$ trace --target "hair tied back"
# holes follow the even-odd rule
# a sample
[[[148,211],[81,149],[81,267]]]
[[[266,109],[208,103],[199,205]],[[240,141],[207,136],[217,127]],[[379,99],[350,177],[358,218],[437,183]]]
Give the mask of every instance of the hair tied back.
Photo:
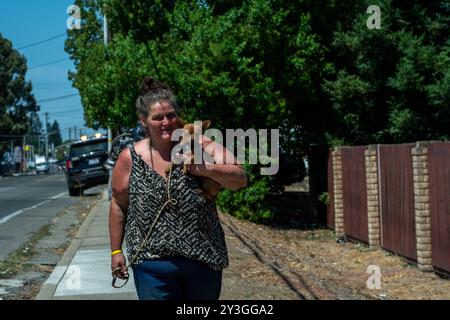
[[[171,90],[168,86],[152,77],[145,77],[142,84],[141,93],[142,96],[146,95],[146,94],[160,90]]]

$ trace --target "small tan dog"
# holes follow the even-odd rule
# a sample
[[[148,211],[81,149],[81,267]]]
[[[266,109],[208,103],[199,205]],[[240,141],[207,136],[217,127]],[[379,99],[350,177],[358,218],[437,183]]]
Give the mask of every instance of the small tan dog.
[[[205,197],[211,201],[215,200],[222,187],[219,183],[209,178],[201,176],[197,176],[200,178],[200,187],[199,191],[203,193]],[[180,140],[181,145],[189,143],[191,151],[194,150],[194,133],[195,127],[193,123],[185,123],[181,118],[177,118],[178,127],[187,130],[183,136]],[[184,162],[183,167],[183,173],[187,175],[189,174],[189,164],[192,164],[194,161],[194,155],[192,151],[189,157],[190,157],[190,161],[188,163]],[[202,126],[201,130],[202,134],[208,129],[211,123],[210,119],[202,122]],[[166,172],[169,172],[170,166],[166,170]]]

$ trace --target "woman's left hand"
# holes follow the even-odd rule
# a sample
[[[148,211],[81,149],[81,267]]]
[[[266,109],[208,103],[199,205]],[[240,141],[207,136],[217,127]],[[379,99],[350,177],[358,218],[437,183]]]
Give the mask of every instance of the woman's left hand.
[[[192,164],[188,165],[188,169],[189,173],[193,175],[206,177],[218,183],[221,187],[232,190],[237,190],[246,186],[247,180],[245,172],[242,168],[237,165],[229,164],[230,165],[225,164],[221,165],[219,164],[201,163],[203,164]]]
[[[196,176],[200,176],[209,177],[211,169],[211,164],[205,163],[201,163],[203,164],[188,164],[188,169],[189,173]]]
[[[188,164],[188,172],[193,175],[207,177],[215,181],[223,187],[232,190],[237,190],[246,186],[247,184],[247,180],[245,172],[237,163],[237,161],[233,154],[224,147],[210,140],[210,139],[202,135],[202,150],[212,159],[199,164],[193,164],[195,163]],[[181,156],[181,158],[193,160],[191,154],[191,153]],[[207,161],[213,161],[213,163],[209,162]]]

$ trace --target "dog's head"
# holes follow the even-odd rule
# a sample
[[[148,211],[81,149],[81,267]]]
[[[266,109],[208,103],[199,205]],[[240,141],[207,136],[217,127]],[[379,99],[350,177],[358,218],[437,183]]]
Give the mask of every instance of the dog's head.
[[[195,137],[194,132],[201,132],[202,135],[209,127],[212,121],[208,120],[202,121],[201,123],[197,122],[198,123],[187,123],[182,119],[178,117],[177,120],[178,127],[184,129],[183,135],[179,137],[179,145],[182,149],[181,154],[186,157],[193,157],[193,153],[195,149]],[[181,160],[181,162],[186,161],[181,158],[176,161]]]
[[[198,124],[190,123],[185,123],[182,119],[178,118],[178,123],[179,127],[184,129],[185,131],[182,138],[181,139],[181,144],[193,142],[194,138],[194,132],[197,131],[202,133],[200,134],[204,134],[204,133],[210,126],[211,122],[210,120],[206,120],[201,123],[201,127],[200,128]]]

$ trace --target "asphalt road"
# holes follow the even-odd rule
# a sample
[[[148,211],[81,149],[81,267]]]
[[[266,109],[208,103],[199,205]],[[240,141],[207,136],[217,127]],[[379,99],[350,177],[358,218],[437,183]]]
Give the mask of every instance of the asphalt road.
[[[0,259],[4,259],[9,254],[31,239],[32,235],[42,227],[52,222],[53,219],[66,208],[81,203],[81,197],[70,197],[68,194],[64,173],[59,173],[41,174],[37,175],[12,177],[0,177]],[[98,193],[99,188],[95,187],[84,191],[85,195],[92,195]]]

